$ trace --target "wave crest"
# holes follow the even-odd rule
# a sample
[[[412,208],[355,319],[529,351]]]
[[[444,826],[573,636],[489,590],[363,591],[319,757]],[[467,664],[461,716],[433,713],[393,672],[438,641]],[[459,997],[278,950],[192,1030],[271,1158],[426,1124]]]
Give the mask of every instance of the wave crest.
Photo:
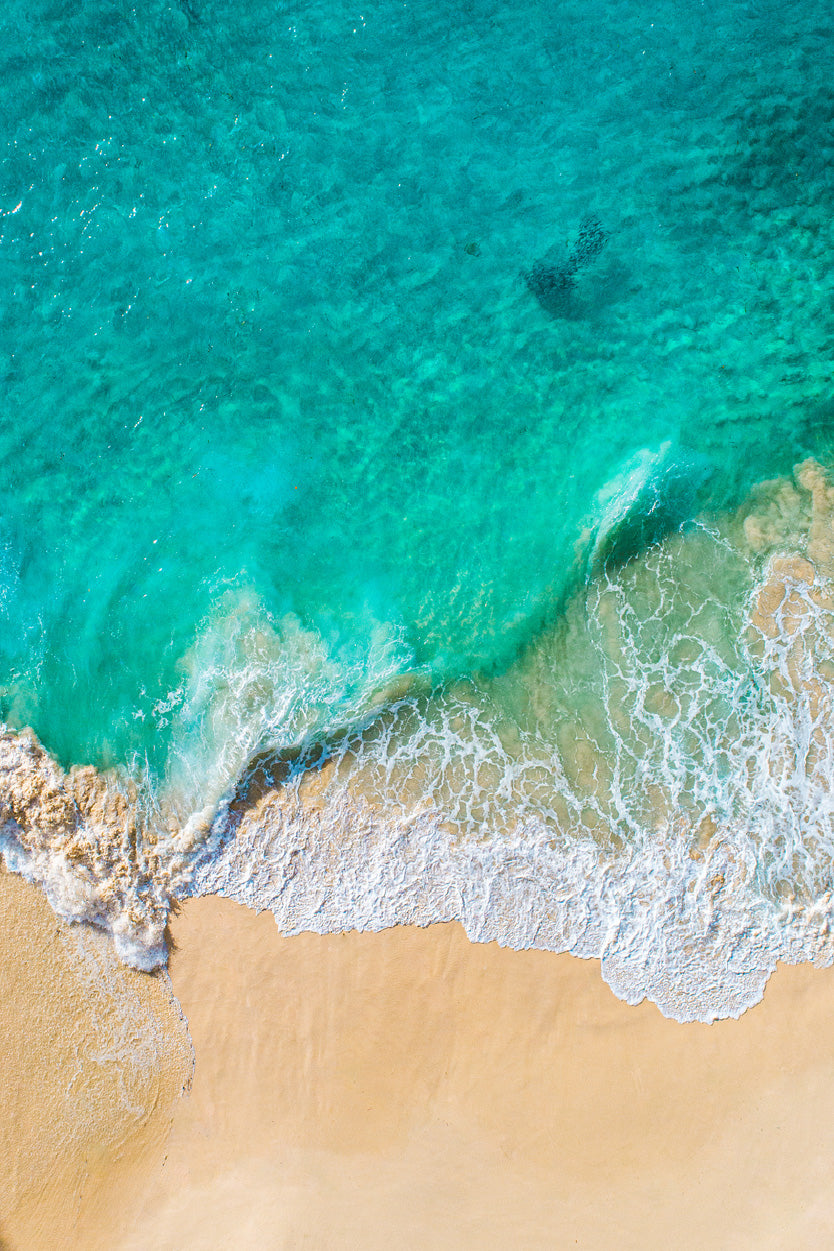
[[[607,566],[569,606],[560,621],[499,677],[461,682],[429,694],[409,690],[408,658],[394,636],[382,630],[370,654],[344,669],[317,638],[289,623],[268,623],[256,603],[236,602],[198,642],[184,669],[189,676],[177,708],[188,785],[157,792],[90,769],[61,771],[30,734],[0,736],[0,847],[8,865],[42,884],[59,913],[110,929],[122,958],[146,968],[164,959],[164,928],[171,899],[190,893],[221,893],[274,913],[284,931],[382,928],[394,924],[460,920],[472,939],[600,956],[605,977],[624,1000],[653,999],[667,1015],[686,1020],[736,1015],[758,999],[777,960],[832,963],[834,907],[834,491],[820,466],[806,461],[789,480],[763,484],[739,514],[689,525],[618,569]],[[348,731],[332,730],[349,706],[359,712]]]

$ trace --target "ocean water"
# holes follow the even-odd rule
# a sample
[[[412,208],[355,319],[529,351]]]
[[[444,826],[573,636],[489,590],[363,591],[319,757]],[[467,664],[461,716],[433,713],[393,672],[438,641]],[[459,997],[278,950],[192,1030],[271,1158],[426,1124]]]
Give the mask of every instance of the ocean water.
[[[828,723],[831,427],[834,18],[820,0],[786,8],[775,3],[417,4],[104,3],[23,5],[13,0],[1,19],[0,291],[0,716],[6,724],[2,846],[7,863],[42,883],[59,912],[110,928],[124,959],[157,964],[170,898],[212,888],[272,909],[287,930],[462,918],[472,936],[600,955],[614,989],[684,1018],[739,1012],[760,993],[776,958],[826,960],[831,898]]]

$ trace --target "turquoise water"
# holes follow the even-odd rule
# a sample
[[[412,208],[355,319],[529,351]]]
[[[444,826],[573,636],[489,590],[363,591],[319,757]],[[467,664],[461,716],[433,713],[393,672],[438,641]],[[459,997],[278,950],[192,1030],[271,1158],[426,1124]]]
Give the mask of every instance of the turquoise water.
[[[284,745],[343,725],[384,699],[401,674],[425,683],[504,669],[608,556],[622,559],[706,508],[735,505],[755,481],[786,471],[805,454],[828,455],[831,424],[834,19],[824,3],[577,4],[311,3],[28,4],[13,0],[0,18],[2,150],[0,169],[0,492],[0,715],[12,725],[30,725],[62,762],[170,769],[173,756],[201,777],[235,739],[225,776],[263,740]],[[605,236],[595,255],[581,256],[583,222]],[[529,280],[536,266],[555,279],[555,301]]]

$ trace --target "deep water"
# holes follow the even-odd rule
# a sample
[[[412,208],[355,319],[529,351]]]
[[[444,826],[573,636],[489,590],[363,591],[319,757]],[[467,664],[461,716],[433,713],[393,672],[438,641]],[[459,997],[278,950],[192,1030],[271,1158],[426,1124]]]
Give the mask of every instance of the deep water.
[[[420,683],[501,671],[562,609],[569,593],[610,560],[622,561],[704,509],[733,507],[757,480],[785,472],[805,454],[828,455],[831,423],[834,18],[827,3],[475,2],[146,3],[10,3],[0,19],[0,380],[0,717],[32,728],[62,762],[190,770],[199,782],[240,733],[222,782],[263,739],[282,746],[340,727],[385,701],[403,674]]]

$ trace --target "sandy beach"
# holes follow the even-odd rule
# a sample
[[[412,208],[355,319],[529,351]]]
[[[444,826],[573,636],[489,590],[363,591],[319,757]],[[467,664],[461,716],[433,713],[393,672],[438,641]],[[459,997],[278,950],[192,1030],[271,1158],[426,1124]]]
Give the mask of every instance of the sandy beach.
[[[3,997],[2,1238],[12,1251],[46,1248],[312,1248],[328,1251],[387,1248],[793,1248],[834,1242],[834,973],[807,967],[778,969],[762,1003],[739,1020],[707,1026],[668,1022],[652,1004],[625,1006],[601,980],[597,961],[469,944],[458,925],[283,939],[271,918],[215,897],[188,901],[174,922],[170,977],[139,974],[114,964],[105,939],[88,929],[62,925],[34,889],[6,874],[0,878]],[[193,1041],[195,1065],[189,1094],[191,1052],[179,1005]]]
[[[0,1251],[834,1251],[834,88],[834,3],[657,4],[633,0],[274,5],[270,0],[8,4],[1,43],[0,532]]]

